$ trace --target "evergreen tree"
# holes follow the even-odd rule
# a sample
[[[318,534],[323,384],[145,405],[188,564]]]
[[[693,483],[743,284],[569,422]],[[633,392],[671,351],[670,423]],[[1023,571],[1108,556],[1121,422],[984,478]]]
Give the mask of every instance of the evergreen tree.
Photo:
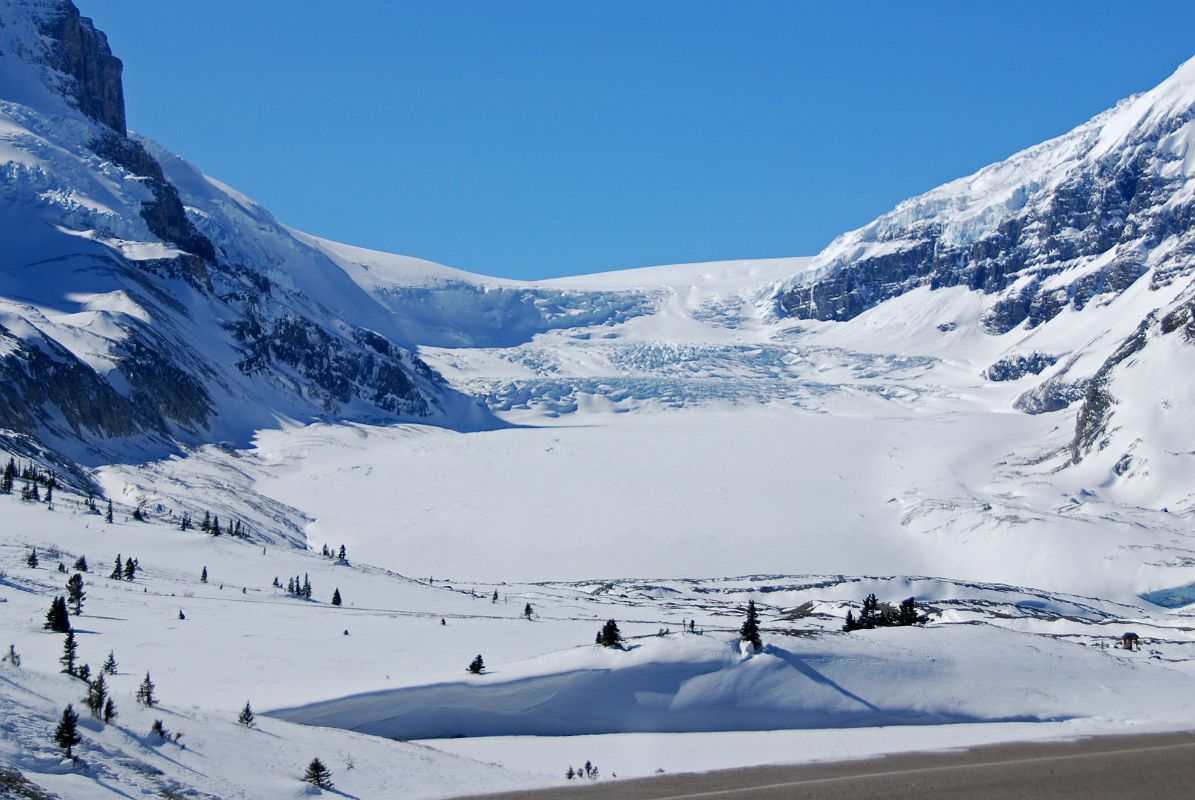
[[[917,612],[915,600],[912,596],[900,603],[896,621],[898,625],[906,626],[918,624],[922,624],[928,620],[927,615],[922,615]]]
[[[313,758],[306,770],[303,780],[308,783],[322,790],[328,790],[332,789],[334,785],[331,780],[331,772],[322,762],[319,758]]]
[[[138,568],[137,560],[132,557],[126,560],[123,575],[124,580],[128,581],[132,581],[135,579]]]
[[[30,549],[30,551],[26,559],[26,565],[30,568],[37,568],[39,564],[39,559],[37,555],[36,548]]]
[[[473,674],[481,674],[485,668],[482,656],[479,653],[470,663],[467,669],[467,671]]]
[[[222,533],[218,516],[213,516],[211,527],[209,532],[216,536],[220,536]]]
[[[67,595],[67,601],[72,609],[72,613],[77,616],[80,615],[86,595],[83,579],[81,573],[76,573],[68,579],[66,587]]]
[[[105,724],[109,724],[117,717],[117,713],[113,699],[110,696],[106,699],[103,711],[103,720]]]
[[[101,719],[108,696],[107,685],[102,670],[94,680],[90,682],[88,694],[85,701],[93,717]]]
[[[185,512],[181,515],[180,522],[180,531],[186,532],[192,525],[192,520],[189,512]]]
[[[749,642],[757,653],[762,647],[762,642],[760,636],[759,623],[757,611],[753,600],[749,600],[746,614],[746,618],[740,630],[740,639],[745,642]]]
[[[565,774],[566,779],[571,780],[575,778],[575,772],[572,766],[570,765],[567,770]]]
[[[58,596],[52,602],[51,608],[47,614],[43,628],[54,632],[65,633],[71,630],[71,626],[68,615],[66,603],[64,597]]]
[[[67,758],[73,758],[73,747],[81,742],[81,738],[78,731],[78,716],[74,711],[72,705],[68,704],[65,709],[55,732],[55,741]]]
[[[47,489],[45,501],[47,505],[52,505],[54,485],[52,483],[46,487]]]
[[[533,612],[532,605],[528,602],[525,606],[523,614],[526,619],[531,620]]]
[[[91,667],[85,663],[79,666],[76,671],[76,677],[84,681],[89,682],[91,674]]]
[[[860,627],[858,622],[855,619],[852,611],[848,609],[843,631],[848,632],[856,630]]]
[[[63,668],[60,672],[73,676],[77,675],[76,667],[77,645],[73,631],[67,631],[65,635],[63,653],[59,660]]]
[[[253,728],[255,725],[255,715],[251,708],[249,701],[248,700],[238,716],[238,722],[246,728]]]
[[[114,567],[109,577],[114,580],[122,580],[124,569],[121,553],[116,558]]]
[[[309,599],[312,597],[312,588],[307,575],[305,572],[304,576],[301,593],[304,598]]]
[[[322,545],[321,555],[325,557],[329,557],[332,556],[326,543]]]
[[[609,619],[603,626],[599,632],[598,643],[605,647],[620,647],[622,642],[622,636],[615,620]]]
[[[136,701],[151,708],[156,704],[157,700],[154,694],[155,686],[150,677],[150,675],[147,671],[145,678],[138,687],[136,694]]]
[[[491,600],[492,603],[497,603],[499,598],[498,590],[494,589]]]
[[[343,562],[347,560],[345,544],[342,544],[339,549],[338,554],[338,560]]]
[[[342,606],[342,598],[337,587],[334,591],[331,601],[332,605],[337,606]]]
[[[151,726],[150,734],[155,734],[163,741],[170,739],[170,732],[165,728],[162,719],[155,719]]]
[[[206,533],[210,531],[211,525],[210,512],[206,511],[205,510],[204,515],[199,527],[201,531]]]
[[[879,603],[874,593],[873,593],[864,598],[862,610],[858,622],[860,628],[867,629],[873,629],[881,625],[883,621],[882,615],[879,608]]]
[[[113,512],[113,508],[111,500],[108,500],[107,505],[105,516],[105,522],[111,524],[113,521],[114,516]]]
[[[288,594],[295,594],[295,590],[294,581],[293,577],[288,578],[287,591]]]
[[[143,511],[144,502],[140,502],[134,509],[132,516],[133,520],[140,522],[145,522],[145,517]]]
[[[206,584],[208,581],[208,573],[205,565],[202,569],[200,577],[200,582]]]
[[[15,667],[19,667],[21,664],[21,658],[15,650],[15,645],[10,644],[8,653],[4,660],[6,660]]]
[[[114,656],[114,652],[110,650],[110,652],[107,658],[101,668],[102,671],[110,675],[115,675],[117,672],[118,665]]]
[[[15,462],[11,457],[3,470],[3,474],[0,478],[0,494],[11,494],[13,489],[16,470]]]
[[[83,572],[88,572],[89,570],[88,564],[85,557],[81,555],[74,563],[73,567],[76,571]]]

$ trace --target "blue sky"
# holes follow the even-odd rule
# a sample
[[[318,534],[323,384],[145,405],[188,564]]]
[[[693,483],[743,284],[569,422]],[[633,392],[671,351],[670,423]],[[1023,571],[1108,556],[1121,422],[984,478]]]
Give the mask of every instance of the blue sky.
[[[284,222],[330,239],[427,258],[489,275],[537,278],[663,263],[814,254],[841,232],[856,227],[911,196],[1071,128],[1130,93],[1149,89],[1195,53],[1195,2],[1041,2],[667,2],[455,2],[208,0],[200,4],[155,0],[76,0],[84,14],[94,17],[124,63],[129,124],[266,205]]]

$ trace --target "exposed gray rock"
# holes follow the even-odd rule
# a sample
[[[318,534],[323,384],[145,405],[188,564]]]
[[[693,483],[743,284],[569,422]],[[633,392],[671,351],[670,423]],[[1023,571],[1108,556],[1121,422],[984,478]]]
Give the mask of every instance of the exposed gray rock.
[[[1014,403],[1014,408],[1028,414],[1036,414],[1049,413],[1062,410],[1084,397],[1089,381],[1085,379],[1074,381],[1067,381],[1055,376],[1021,394]]]
[[[48,65],[68,76],[71,95],[82,112],[93,119],[106,125],[123,136],[127,133],[122,79],[123,63],[112,54],[105,34],[95,28],[91,19],[84,17],[70,0],[62,0],[57,10],[42,20],[41,32],[53,40]]]
[[[1027,375],[1036,375],[1057,362],[1057,356],[1036,352],[1025,354],[1019,354],[1003,358],[991,365],[982,373],[987,380],[997,382],[1017,380]]]
[[[1083,456],[1095,449],[1103,449],[1107,444],[1108,424],[1112,409],[1116,401],[1109,390],[1109,376],[1116,367],[1145,347],[1149,328],[1155,323],[1155,315],[1151,314],[1141,322],[1133,334],[1125,340],[1097,371],[1086,388],[1083,401],[1076,419],[1076,429],[1071,445],[1071,458],[1073,463],[1078,463]]]

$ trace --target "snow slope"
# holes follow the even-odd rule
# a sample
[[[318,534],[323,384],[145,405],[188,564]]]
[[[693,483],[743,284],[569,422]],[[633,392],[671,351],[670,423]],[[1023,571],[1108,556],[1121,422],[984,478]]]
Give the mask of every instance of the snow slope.
[[[879,753],[1016,739],[1184,727],[1192,711],[1186,698],[1195,650],[1188,615],[1010,586],[937,580],[765,575],[726,580],[527,584],[430,583],[362,564],[350,548],[347,563],[313,553],[130,520],[120,512],[112,525],[82,507],[82,498],[57,493],[53,508],[0,496],[0,507],[14,532],[0,541],[0,642],[13,644],[22,664],[0,663],[0,762],[62,798],[107,798],[168,791],[193,797],[279,798],[296,796],[304,764],[317,755],[331,767],[337,790],[358,797],[446,797],[473,792],[564,784],[566,767],[593,759],[605,777]],[[82,710],[83,682],[58,673],[63,637],[40,629],[47,606],[66,580],[55,564],[72,565],[80,555],[89,561],[83,614],[73,617],[81,662],[95,668],[113,651],[119,667],[109,681],[119,716],[107,726],[83,713],[80,763],[61,761],[50,737],[65,703]],[[870,591],[890,600],[916,593],[933,619],[925,629],[837,633],[846,609]],[[747,597],[760,603],[766,649],[743,657],[732,641]],[[629,649],[604,650],[591,644],[594,631],[609,618],[618,619]],[[141,568],[132,583],[106,577],[117,554],[136,557]],[[296,599],[272,581],[302,575],[313,584],[312,600]],[[161,705],[144,709],[132,697],[148,670]],[[1110,647],[1127,627],[1146,638],[1145,650],[1132,653]],[[256,729],[246,731],[235,719],[247,699],[258,713]],[[166,743],[147,732],[155,718],[183,737]],[[409,742],[386,737],[450,734],[471,738]],[[463,667],[480,650],[487,672],[467,677]],[[611,731],[711,731],[699,734],[594,735]],[[897,737],[877,724],[914,726]],[[37,569],[24,564],[32,547],[41,557]],[[339,608],[328,603],[334,587],[345,601]],[[693,620],[696,633],[680,634],[683,620]],[[524,733],[584,734],[549,739]]]

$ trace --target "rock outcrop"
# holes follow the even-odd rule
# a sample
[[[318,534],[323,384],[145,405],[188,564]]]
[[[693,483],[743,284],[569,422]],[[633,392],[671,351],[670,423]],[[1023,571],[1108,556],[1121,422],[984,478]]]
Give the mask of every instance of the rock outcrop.
[[[47,12],[41,20],[41,32],[53,41],[48,60],[49,66],[69,77],[68,88],[80,111],[123,136],[127,134],[122,76],[124,64],[112,53],[105,34],[97,29],[90,18],[84,17],[70,0],[63,0]]]

